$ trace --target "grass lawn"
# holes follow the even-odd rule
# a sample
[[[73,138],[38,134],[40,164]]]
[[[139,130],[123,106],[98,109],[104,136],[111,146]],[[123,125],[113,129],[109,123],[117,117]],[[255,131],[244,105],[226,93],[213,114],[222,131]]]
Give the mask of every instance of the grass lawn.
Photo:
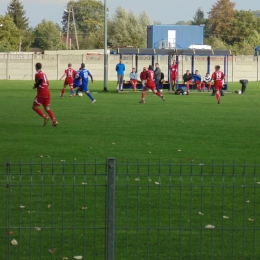
[[[97,102],[93,105],[87,96],[69,98],[68,88],[63,99],[58,98],[63,82],[51,81],[50,87],[52,95],[51,107],[59,123],[58,127],[52,127],[50,122],[43,128],[43,120],[30,108],[36,92],[32,88],[32,81],[1,81],[0,107],[1,111],[0,146],[0,181],[3,213],[0,219],[0,259],[26,259],[71,259],[75,256],[83,256],[83,259],[104,259],[105,251],[105,163],[107,157],[115,157],[118,163],[117,169],[116,208],[116,259],[258,259],[260,250],[256,245],[260,238],[257,218],[260,219],[259,207],[258,203],[260,175],[258,163],[260,158],[259,143],[260,115],[259,94],[259,82],[250,82],[244,95],[238,95],[233,92],[241,88],[239,83],[229,83],[229,89],[232,93],[221,97],[221,105],[217,104],[216,98],[207,93],[193,93],[187,96],[176,96],[165,91],[166,102],[147,92],[146,104],[139,104],[141,93],[115,93],[115,81],[108,84],[109,93],[102,93],[103,82],[95,82],[90,88]],[[204,229],[207,224],[215,225],[215,229]],[[244,163],[251,165],[246,171],[243,167]],[[17,246],[11,244],[12,238],[18,242]],[[11,161],[11,167],[6,166],[7,161]],[[220,166],[206,166],[213,163]]]

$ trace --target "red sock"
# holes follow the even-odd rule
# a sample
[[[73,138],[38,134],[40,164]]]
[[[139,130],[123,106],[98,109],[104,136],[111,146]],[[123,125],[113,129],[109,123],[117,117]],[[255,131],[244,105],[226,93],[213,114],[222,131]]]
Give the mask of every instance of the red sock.
[[[145,100],[146,92],[142,92],[142,100],[144,101]]]
[[[52,111],[51,110],[47,110],[47,112],[54,123],[56,121],[55,117]]]
[[[64,87],[61,92],[61,96],[63,96],[63,94],[64,94],[66,89]]]
[[[36,113],[40,116],[44,118],[46,118],[45,114],[37,107],[34,109]]]
[[[161,93],[160,92],[156,92],[155,94],[160,97],[161,97]]]
[[[220,93],[217,89],[216,94],[217,101],[218,100],[220,100]]]

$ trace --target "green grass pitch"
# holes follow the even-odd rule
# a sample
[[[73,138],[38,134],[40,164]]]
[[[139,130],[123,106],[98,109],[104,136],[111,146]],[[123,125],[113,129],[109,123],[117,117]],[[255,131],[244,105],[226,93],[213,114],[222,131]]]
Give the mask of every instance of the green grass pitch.
[[[225,167],[225,176],[220,176],[223,170],[221,166],[203,168],[203,177],[190,174],[190,166],[183,166],[181,179],[179,166],[173,166],[169,173],[168,163],[195,164],[193,172],[200,173],[200,164],[214,163],[219,164],[250,164],[259,163],[259,131],[260,127],[259,82],[249,82],[245,95],[238,95],[233,92],[241,88],[239,83],[230,83],[228,88],[231,92],[222,97],[220,106],[209,93],[193,93],[187,96],[179,96],[171,94],[164,90],[166,102],[148,92],[145,104],[139,104],[142,92],[117,94],[115,82],[108,82],[109,93],[102,93],[103,82],[96,82],[88,87],[97,101],[94,105],[87,96],[69,98],[69,88],[61,100],[59,96],[62,85],[62,81],[50,81],[51,96],[51,107],[59,123],[58,127],[52,127],[50,122],[43,127],[43,121],[31,108],[35,94],[32,81],[1,81],[0,108],[1,112],[0,145],[0,187],[2,191],[2,214],[0,218],[0,259],[71,259],[82,254],[82,259],[105,259],[105,232],[104,228],[105,210],[105,188],[106,176],[104,176],[106,158],[115,157],[119,163],[116,196],[116,219],[117,223],[116,248],[117,259],[256,259],[260,254],[260,250],[255,243],[260,240],[258,220],[260,217],[257,199],[260,195],[256,183],[260,180],[258,167],[253,177],[254,167],[249,167],[245,174],[242,166],[237,168],[235,181],[232,175],[232,167]],[[23,166],[11,166],[10,172],[6,166],[7,159],[14,163],[23,162]],[[99,166],[91,165],[86,169],[80,164],[85,161],[90,162],[99,162]],[[201,231],[207,224],[215,224],[216,230]],[[18,242],[17,246],[10,244],[14,238]],[[127,167],[123,164],[128,161],[134,165]],[[148,161],[153,165],[149,168],[145,165]],[[157,163],[163,164],[158,171]],[[230,219],[222,219],[224,214]],[[144,163],[138,167],[137,162]]]

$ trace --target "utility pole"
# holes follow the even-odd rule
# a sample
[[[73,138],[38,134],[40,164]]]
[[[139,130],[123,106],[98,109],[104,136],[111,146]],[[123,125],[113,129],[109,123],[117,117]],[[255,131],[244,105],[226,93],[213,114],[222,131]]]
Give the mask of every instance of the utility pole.
[[[108,66],[108,61],[107,46],[107,9],[106,0],[104,0],[104,85],[103,92],[107,92],[107,84],[108,76],[107,78]]]
[[[79,48],[77,33],[75,20],[73,6],[69,6],[69,9],[68,10],[64,9],[64,11],[68,13],[67,30],[66,47],[67,50],[70,47],[71,50],[71,42],[68,41],[71,41],[71,38],[69,34],[70,26],[70,15],[72,12],[72,17],[74,29],[76,41],[77,47],[78,50]]]

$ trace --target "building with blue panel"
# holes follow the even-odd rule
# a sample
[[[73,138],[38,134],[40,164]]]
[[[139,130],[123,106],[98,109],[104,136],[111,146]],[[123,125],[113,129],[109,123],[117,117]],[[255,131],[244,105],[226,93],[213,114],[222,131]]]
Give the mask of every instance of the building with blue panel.
[[[202,25],[151,25],[147,27],[147,48],[162,49],[174,48],[175,49],[187,49],[191,45],[197,44],[199,45],[203,45],[204,39],[204,26]]]

